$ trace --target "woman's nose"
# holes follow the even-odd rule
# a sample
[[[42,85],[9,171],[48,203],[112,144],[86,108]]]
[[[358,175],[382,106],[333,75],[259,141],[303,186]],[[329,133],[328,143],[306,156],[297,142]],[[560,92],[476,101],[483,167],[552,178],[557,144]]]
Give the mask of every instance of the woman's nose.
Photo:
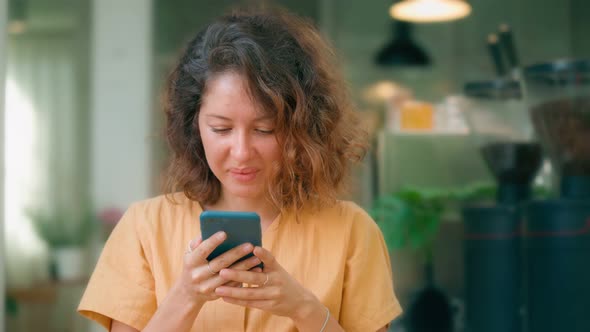
[[[235,138],[232,143],[231,152],[233,158],[239,161],[247,161],[251,157],[252,153],[252,146],[250,137],[246,134],[242,133],[236,133]]]

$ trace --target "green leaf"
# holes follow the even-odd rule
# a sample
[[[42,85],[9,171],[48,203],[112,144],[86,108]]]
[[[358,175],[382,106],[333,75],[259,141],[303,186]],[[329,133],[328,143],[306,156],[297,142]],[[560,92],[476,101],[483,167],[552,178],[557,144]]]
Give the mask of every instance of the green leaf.
[[[390,249],[409,247],[415,249],[430,249],[439,229],[442,216],[449,208],[458,206],[467,201],[485,199],[491,199],[495,197],[495,185],[488,183],[477,183],[469,186],[453,189],[426,188],[406,187],[396,192],[378,197],[375,201],[372,208],[369,212],[379,226]]]

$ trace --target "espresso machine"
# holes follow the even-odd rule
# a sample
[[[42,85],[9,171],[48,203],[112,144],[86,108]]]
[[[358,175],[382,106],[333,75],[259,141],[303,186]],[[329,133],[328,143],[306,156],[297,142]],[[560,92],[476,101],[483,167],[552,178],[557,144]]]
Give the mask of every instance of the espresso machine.
[[[564,60],[530,66],[523,69],[523,87],[524,97],[536,135],[551,163],[554,176],[554,198],[529,202],[523,207],[524,226],[523,233],[524,251],[526,266],[524,280],[526,295],[526,329],[531,332],[547,332],[552,331],[585,332],[590,331],[590,144],[590,59],[584,60]]]
[[[532,183],[540,167],[542,160],[541,146],[534,140],[533,129],[522,96],[520,82],[513,80],[498,79],[489,81],[470,82],[465,85],[464,93],[467,98],[466,116],[471,132],[472,138],[496,182],[496,198],[490,202],[466,204],[462,210],[464,225],[465,299],[466,320],[465,325],[467,332],[521,332],[523,328],[522,312],[524,307],[522,277],[522,251],[521,247],[522,203],[530,199]]]

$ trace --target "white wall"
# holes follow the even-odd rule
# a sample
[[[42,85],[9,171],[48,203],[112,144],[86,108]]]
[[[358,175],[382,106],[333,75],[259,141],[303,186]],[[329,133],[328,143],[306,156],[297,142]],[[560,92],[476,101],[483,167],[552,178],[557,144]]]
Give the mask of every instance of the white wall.
[[[5,328],[5,310],[4,306],[5,290],[4,250],[4,103],[4,94],[5,90],[4,85],[5,81],[6,47],[6,26],[7,0],[0,0],[0,248],[2,248],[0,256],[0,332],[3,332]]]
[[[91,79],[91,127],[93,131],[91,135],[91,188],[92,197],[98,209],[114,206],[126,208],[129,203],[150,196],[150,171],[149,142],[150,114],[152,109],[151,82],[151,61],[152,57],[151,36],[151,0],[94,0],[92,11],[92,54],[90,75]]]

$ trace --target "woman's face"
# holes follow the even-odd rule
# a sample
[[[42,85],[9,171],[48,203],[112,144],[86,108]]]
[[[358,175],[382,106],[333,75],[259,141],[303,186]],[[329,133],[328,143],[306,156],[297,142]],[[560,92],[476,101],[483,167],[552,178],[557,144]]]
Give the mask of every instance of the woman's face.
[[[207,161],[212,171],[222,184],[222,196],[226,198],[259,199],[264,199],[266,191],[266,182],[269,178],[274,165],[278,163],[280,156],[280,150],[274,129],[274,121],[272,117],[263,113],[262,108],[256,104],[247,92],[246,83],[239,74],[229,72],[218,75],[207,82],[207,88],[203,97],[198,120],[199,129]]]

